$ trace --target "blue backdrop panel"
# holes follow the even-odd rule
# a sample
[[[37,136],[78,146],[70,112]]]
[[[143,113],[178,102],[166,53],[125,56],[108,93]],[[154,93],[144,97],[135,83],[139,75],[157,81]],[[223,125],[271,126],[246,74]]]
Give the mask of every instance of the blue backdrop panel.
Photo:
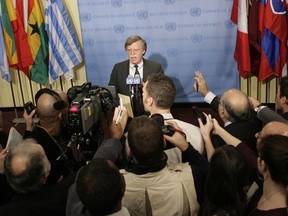
[[[220,95],[226,90],[232,88],[239,88],[239,77],[236,64],[233,58],[236,35],[236,28],[230,20],[231,9],[233,1],[228,0],[115,0],[78,0],[79,9],[87,75],[87,80],[96,85],[107,85],[114,64],[128,58],[124,48],[125,41],[128,36],[137,34],[144,38],[148,44],[148,49],[144,57],[150,59],[157,61],[161,64],[166,74],[172,77],[177,87],[177,102],[203,102],[203,97],[194,91],[193,86],[194,71],[199,70],[203,73],[210,89],[218,95]]]

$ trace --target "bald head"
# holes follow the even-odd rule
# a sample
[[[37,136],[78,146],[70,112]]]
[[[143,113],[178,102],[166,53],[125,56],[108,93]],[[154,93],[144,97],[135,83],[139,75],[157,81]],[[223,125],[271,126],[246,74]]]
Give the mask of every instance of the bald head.
[[[232,122],[244,121],[248,119],[250,116],[249,100],[246,94],[245,95],[242,91],[235,89],[230,89],[223,94],[221,98],[220,105],[224,108],[227,113],[227,119]]]
[[[257,145],[259,145],[259,144],[263,138],[269,135],[279,135],[288,136],[288,124],[276,121],[272,121],[274,122],[270,122],[264,126],[261,132],[260,132],[255,135],[257,139]]]
[[[271,122],[267,124],[263,127],[262,132],[267,135],[279,135],[288,136],[288,124],[287,124],[280,122],[274,121],[272,122]]]
[[[54,106],[53,106],[56,101],[57,103],[56,97],[55,99],[52,95],[45,93],[43,93],[39,98],[37,102],[37,112],[39,116],[40,120],[41,118],[50,117],[56,117],[59,113],[60,112],[59,110],[55,110]]]

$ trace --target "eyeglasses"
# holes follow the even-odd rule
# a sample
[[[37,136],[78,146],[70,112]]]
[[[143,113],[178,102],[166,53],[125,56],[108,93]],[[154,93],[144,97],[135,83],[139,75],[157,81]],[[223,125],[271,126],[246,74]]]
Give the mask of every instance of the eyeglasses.
[[[142,48],[137,48],[139,49],[127,49],[125,50],[129,53],[136,53],[142,50]]]

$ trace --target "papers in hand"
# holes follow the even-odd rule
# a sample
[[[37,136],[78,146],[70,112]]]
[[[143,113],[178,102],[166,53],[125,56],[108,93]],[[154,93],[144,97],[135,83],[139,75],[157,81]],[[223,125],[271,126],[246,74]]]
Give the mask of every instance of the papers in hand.
[[[23,139],[22,135],[17,131],[15,127],[11,127],[9,132],[6,148],[9,149],[13,148],[14,145],[22,141]]]
[[[125,95],[121,94],[118,93],[118,95],[122,102],[122,104],[126,109],[128,113],[129,116],[133,118],[134,116],[131,103],[130,97]]]

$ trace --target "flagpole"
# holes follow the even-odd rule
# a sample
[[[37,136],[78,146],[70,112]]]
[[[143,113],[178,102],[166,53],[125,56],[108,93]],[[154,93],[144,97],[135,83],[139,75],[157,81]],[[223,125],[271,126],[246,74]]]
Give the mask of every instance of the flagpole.
[[[267,78],[266,83],[266,103],[267,105],[269,99],[270,93],[269,95],[268,89],[270,89],[270,82]]]
[[[258,99],[261,103],[261,82],[257,77],[257,101]]]
[[[251,96],[251,77],[248,77],[247,80],[247,95],[250,96]]]
[[[13,97],[14,101],[15,113],[16,118],[12,120],[14,121],[11,122],[15,123],[15,127],[18,123],[25,123],[25,120],[23,118],[19,118],[18,115],[16,107],[14,92],[13,90]],[[18,76],[20,87],[21,95],[22,99],[22,103],[24,107],[24,97],[23,93],[22,82],[21,80],[19,68],[17,67]]]
[[[32,87],[32,83],[30,79],[29,78],[30,90],[32,98],[33,105],[34,104],[35,104],[33,91]]]
[[[21,92],[22,102],[23,106],[25,104],[23,92],[22,81],[21,82],[20,71],[18,67],[17,66],[18,76],[19,81]]]
[[[15,123],[15,127],[19,122],[20,124],[20,121],[18,117],[18,114],[15,100],[15,96],[12,83],[12,79],[10,83],[11,94],[12,92],[12,97],[14,108],[15,116],[16,118],[11,121],[14,123]]]
[[[61,88],[62,92],[63,90],[62,77],[60,75],[59,79],[60,77],[60,83]]]

